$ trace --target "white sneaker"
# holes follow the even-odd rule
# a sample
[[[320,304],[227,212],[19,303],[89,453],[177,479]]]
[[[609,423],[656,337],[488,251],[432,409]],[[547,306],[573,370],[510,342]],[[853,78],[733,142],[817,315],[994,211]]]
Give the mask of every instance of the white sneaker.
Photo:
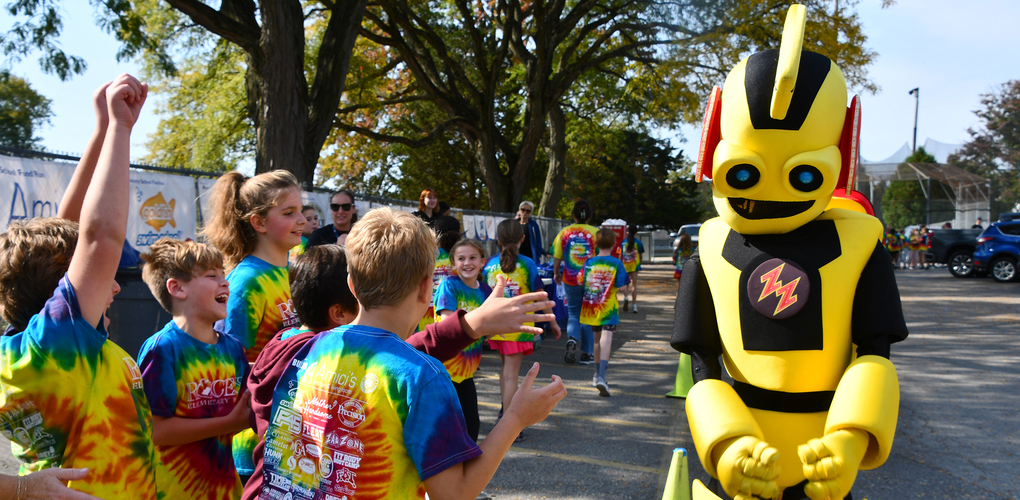
[[[610,397],[610,394],[608,385],[604,379],[598,379],[596,384],[596,388],[598,389],[601,397]]]
[[[635,302],[634,304],[632,304],[631,312],[633,313],[637,313],[638,311],[636,304]]]
[[[596,387],[597,385],[598,373],[594,374],[592,380],[592,384],[591,382],[592,387]]]

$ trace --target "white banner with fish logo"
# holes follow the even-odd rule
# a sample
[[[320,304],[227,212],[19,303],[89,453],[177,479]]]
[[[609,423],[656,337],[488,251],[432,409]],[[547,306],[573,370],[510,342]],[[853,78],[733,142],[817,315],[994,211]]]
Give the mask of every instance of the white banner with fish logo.
[[[152,243],[163,237],[185,240],[196,238],[196,219],[195,206],[196,194],[195,179],[191,177],[149,172],[132,171],[130,175],[130,203],[127,233],[127,241],[137,250],[145,252]]]

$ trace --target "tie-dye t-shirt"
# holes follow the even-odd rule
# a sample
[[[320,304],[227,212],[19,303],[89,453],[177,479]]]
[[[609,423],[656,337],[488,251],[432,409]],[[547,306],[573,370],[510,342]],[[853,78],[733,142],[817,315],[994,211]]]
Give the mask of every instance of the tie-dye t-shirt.
[[[260,498],[322,499],[423,499],[425,491],[422,481],[453,466],[482,454],[468,434],[458,397],[441,362],[417,350],[391,332],[366,326],[346,325],[314,336],[295,356],[275,388],[270,425],[265,436],[263,489]]]
[[[504,297],[511,298],[543,289],[544,287],[536,265],[532,259],[524,256],[518,256],[517,263],[515,270],[509,274],[502,271],[500,264],[500,258],[501,254],[497,254],[488,261],[484,267],[482,273],[484,280],[490,287],[495,286],[497,276],[502,275],[506,276],[506,282],[504,290]],[[534,341],[534,334],[519,332],[492,336],[489,340],[500,341],[507,341],[530,342]],[[525,323],[525,326],[532,326],[534,323]]]
[[[288,268],[275,266],[249,254],[227,276],[230,292],[228,303],[228,316],[219,330],[235,338],[245,347],[248,360],[254,362],[265,345],[280,330],[298,325],[299,321],[294,312],[290,289]],[[240,475],[250,475],[254,470],[252,451],[259,440],[252,430],[246,430],[235,434],[233,442],[233,451],[235,466]]]
[[[295,263],[297,258],[304,253],[307,249],[308,238],[302,235],[301,239],[301,243],[291,249],[288,253],[288,261],[291,263]]]
[[[65,275],[43,309],[30,320],[25,330],[17,333],[10,331],[0,339],[0,432],[12,442],[12,452],[22,463],[20,474],[52,467],[75,468],[87,467],[91,470],[84,480],[70,482],[70,488],[106,499],[157,499],[155,480],[155,450],[151,441],[151,416],[143,388],[142,375],[132,356],[108,339],[102,319],[98,330],[83,318],[73,286]]]
[[[624,265],[620,260],[610,256],[596,256],[586,262],[583,273],[584,286],[580,320],[582,324],[595,326],[604,325],[614,325],[619,323],[619,309],[616,295],[618,288],[626,285],[629,281]]]
[[[222,331],[238,340],[245,347],[248,360],[254,362],[264,346],[281,329],[297,326],[298,320],[294,312],[290,289],[288,268],[275,266],[249,254],[227,276],[230,292],[228,303],[228,315],[223,324]]]
[[[623,262],[625,270],[629,273],[641,270],[641,254],[645,251],[641,240],[635,240],[635,246],[633,250],[627,251],[630,239],[625,239],[621,245],[621,253],[620,260]]]
[[[440,248],[438,251],[433,276],[433,298],[436,295],[441,284],[445,277],[456,274],[451,262],[450,256],[446,250]],[[423,332],[426,326],[436,322],[434,309],[431,305],[419,323],[418,330]]]
[[[189,336],[172,321],[142,344],[138,357],[146,394],[153,415],[166,418],[177,417],[196,419],[227,416],[233,408],[244,391],[243,385],[249,369],[243,347],[230,336],[220,335],[217,344],[207,344]],[[232,435],[228,434],[180,445],[156,447],[159,464],[157,468],[157,483],[159,491],[171,498],[210,499],[239,498],[242,487],[233,463],[231,449]]]
[[[586,261],[597,253],[595,240],[597,231],[595,227],[585,224],[573,224],[562,229],[557,235],[553,243],[553,250],[554,258],[562,260],[564,264],[563,283],[569,286],[583,286],[583,281],[580,277]]]
[[[488,285],[481,281],[476,282],[480,288],[472,288],[466,284],[457,276],[449,276],[444,279],[434,297],[435,321],[438,322],[442,319],[439,313],[444,310],[456,312],[459,308],[468,313],[480,306],[492,291]],[[443,363],[453,382],[460,383],[467,379],[472,378],[480,363],[483,338],[478,340],[462,350],[457,356]]]

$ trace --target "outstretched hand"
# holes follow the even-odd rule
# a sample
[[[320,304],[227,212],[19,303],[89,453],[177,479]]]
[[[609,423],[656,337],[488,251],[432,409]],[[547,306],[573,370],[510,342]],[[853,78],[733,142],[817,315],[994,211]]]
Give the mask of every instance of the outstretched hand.
[[[89,472],[88,468],[74,469],[50,468],[21,477],[21,498],[27,500],[35,499],[58,500],[99,500],[90,495],[72,490],[64,485],[69,481],[75,481],[83,479]]]
[[[467,333],[473,338],[480,338],[485,336],[521,332],[535,334],[541,334],[543,329],[533,326],[525,326],[526,323],[549,321],[555,323],[555,314],[531,314],[546,309],[551,309],[556,303],[547,300],[548,295],[543,291],[535,292],[511,298],[503,297],[506,280],[504,276],[498,276],[496,284],[493,288],[491,293],[481,306],[467,313],[464,317],[464,321],[469,330]]]
[[[522,429],[528,426],[533,425],[544,420],[560,400],[566,396],[567,391],[560,377],[556,375],[551,376],[551,384],[535,389],[533,385],[540,368],[539,363],[535,362],[527,374],[511,401],[509,408],[504,415],[504,419],[509,417],[515,419]]]
[[[140,82],[134,77],[125,73],[119,76],[107,87],[105,91],[110,119],[113,123],[130,128],[136,123],[143,105],[147,97],[148,85]]]

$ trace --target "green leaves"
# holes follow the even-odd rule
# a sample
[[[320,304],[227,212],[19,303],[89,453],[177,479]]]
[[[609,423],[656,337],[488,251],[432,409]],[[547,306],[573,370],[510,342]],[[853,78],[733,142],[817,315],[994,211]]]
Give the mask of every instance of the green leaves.
[[[0,71],[0,143],[18,148],[30,149],[36,147],[41,139],[33,136],[36,128],[47,122],[52,115],[50,107],[51,101],[33,90],[26,80],[12,75],[5,71]]]

